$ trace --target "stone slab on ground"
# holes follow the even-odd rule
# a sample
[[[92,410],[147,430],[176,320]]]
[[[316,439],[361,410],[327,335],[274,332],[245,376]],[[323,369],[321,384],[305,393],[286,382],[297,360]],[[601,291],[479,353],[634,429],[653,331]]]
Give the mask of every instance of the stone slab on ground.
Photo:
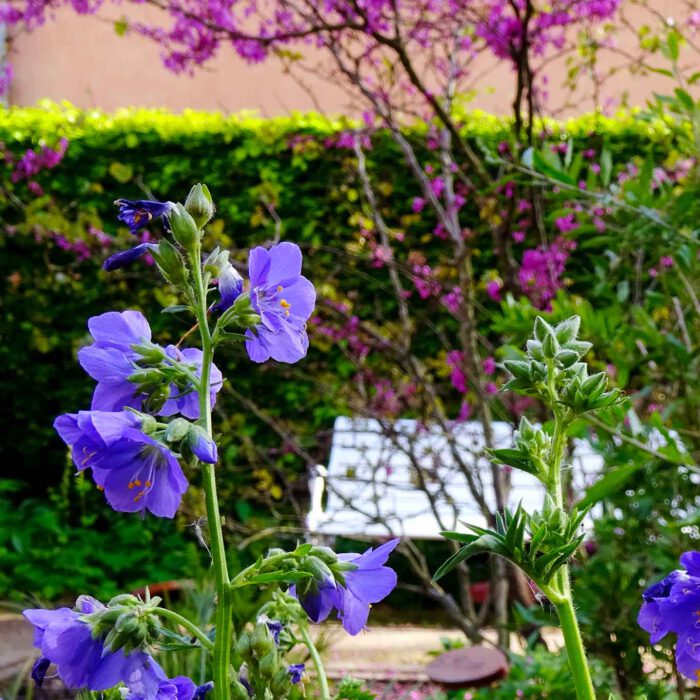
[[[33,646],[33,627],[20,615],[0,613],[0,683],[12,680],[25,666],[28,660],[36,654]]]
[[[368,680],[420,681],[425,682],[429,681],[424,668],[443,648],[442,639],[458,642],[464,640],[464,635],[457,629],[404,626],[371,627],[369,631],[353,637],[344,632],[340,625],[328,624],[312,627],[323,648],[323,658],[327,673],[332,678],[341,678],[347,675]],[[562,642],[560,632],[556,629],[545,628],[542,634],[551,648],[561,648]],[[495,642],[496,636],[495,630],[487,630],[484,635]],[[514,644],[514,651],[520,651],[519,645]]]

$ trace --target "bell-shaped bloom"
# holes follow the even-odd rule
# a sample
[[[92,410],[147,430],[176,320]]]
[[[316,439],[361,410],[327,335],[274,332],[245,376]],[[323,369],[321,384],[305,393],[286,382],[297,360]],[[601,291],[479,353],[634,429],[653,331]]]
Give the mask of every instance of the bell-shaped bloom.
[[[81,596],[76,603],[77,610],[62,608],[56,610],[36,609],[26,609],[23,614],[34,625],[34,645],[40,649],[43,662],[48,668],[48,663],[55,664],[58,674],[68,688],[75,690],[84,689],[102,692],[124,682],[131,692],[137,691],[143,700],[155,700],[159,685],[165,675],[156,662],[147,654],[138,650],[126,655],[121,648],[116,652],[107,651],[104,647],[102,638],[93,638],[91,626],[81,617],[104,607],[100,602],[87,596]]]
[[[686,552],[681,557],[681,563],[685,569],[673,571],[659,582],[646,589],[643,594],[644,601],[637,618],[638,624],[646,631],[650,633],[650,642],[654,645],[669,633],[677,634],[676,661],[679,671],[688,678],[697,681],[700,670],[700,645],[698,645],[698,611],[700,611],[700,552]]]
[[[106,259],[103,264],[103,269],[107,271],[113,271],[127,266],[144,256],[149,250],[158,248],[155,244],[147,243],[142,243],[125,250],[117,252]]]
[[[297,597],[302,607],[311,621],[316,623],[321,622],[326,619],[334,608],[339,608],[339,587],[333,578],[329,578],[319,584],[305,595],[299,595],[295,587],[291,587],[289,592],[292,596]]]
[[[108,502],[115,511],[149,513],[159,517],[173,518],[189,485],[175,456],[166,446],[147,435],[140,429],[138,419],[129,412],[82,411],[77,414],[66,414],[58,417],[54,423],[55,428],[63,440],[71,447],[73,459],[78,469],[92,468],[94,482],[103,491]]]
[[[140,368],[135,363],[142,358],[132,347],[151,342],[151,330],[148,322],[141,312],[133,310],[120,312],[108,312],[89,318],[88,327],[94,342],[90,345],[81,349],[78,354],[79,361],[84,370],[97,382],[92,401],[92,410],[111,411],[120,411],[127,406],[139,410],[147,397],[129,378]]]
[[[173,202],[161,202],[149,200],[133,200],[119,199],[114,202],[119,209],[118,220],[126,223],[129,228],[131,233],[135,234],[148,225],[155,219],[165,217],[164,222],[166,230],[169,230],[169,225],[167,221],[167,216],[175,206]]]
[[[139,311],[129,310],[121,312],[108,312],[91,318],[88,322],[88,327],[93,338],[93,343],[79,351],[78,358],[82,367],[97,383],[93,396],[91,409],[102,411],[120,411],[127,407],[142,410],[148,399],[148,394],[131,378],[144,367],[137,365],[144,357],[133,349],[138,345],[151,345],[151,330],[147,320]],[[191,420],[199,418],[199,400],[195,387],[191,385],[181,388],[171,384],[169,388],[169,397],[157,413],[163,417],[180,413]],[[195,376],[201,376],[202,351],[195,348],[179,349],[172,345],[165,348],[154,347],[173,361],[192,365],[191,369]],[[212,365],[210,375],[211,407],[215,404],[216,396],[223,383],[223,376],[216,366]]]
[[[394,539],[375,549],[370,548],[362,554],[338,554],[338,560],[354,563],[358,568],[344,573],[345,586],[339,586],[338,616],[347,632],[352,635],[358,634],[366,625],[371,605],[382,600],[397,586],[397,576],[395,571],[384,564],[398,543],[399,539]]]
[[[397,585],[397,574],[389,567],[385,566],[387,559],[398,543],[399,539],[394,539],[375,549],[369,548],[363,554],[351,553],[338,555],[339,561],[349,562],[355,565],[355,569],[343,573],[345,586],[332,579],[328,579],[304,596],[299,596],[295,588],[290,589],[290,594],[298,598],[300,603],[312,621],[319,622],[327,618],[333,608],[337,609],[337,615],[346,631],[353,636],[358,634],[366,625],[371,605],[384,599]]]
[[[271,358],[280,362],[293,363],[303,358],[308,350],[308,337],[306,331],[306,323],[314,309],[316,295],[313,284],[301,275],[302,255],[298,246],[287,241],[271,247],[269,251],[261,247],[254,248],[249,254],[250,297],[253,308],[261,317],[261,323],[246,332],[246,348],[251,359],[255,362],[264,362]]]
[[[235,301],[243,291],[243,278],[229,262],[218,277],[218,281],[219,301],[212,307],[212,311],[216,313],[221,313],[231,307]]]

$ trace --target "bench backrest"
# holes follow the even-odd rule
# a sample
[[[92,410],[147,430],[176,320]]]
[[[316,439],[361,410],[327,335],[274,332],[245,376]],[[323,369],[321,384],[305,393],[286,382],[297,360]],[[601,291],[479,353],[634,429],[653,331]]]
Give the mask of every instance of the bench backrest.
[[[483,526],[487,523],[469,489],[464,473],[453,457],[446,434],[437,427],[426,428],[414,420],[402,419],[388,424],[372,419],[338,417],[335,422],[328,468],[319,466],[311,479],[311,509],[307,517],[307,527],[313,533],[335,536],[381,537],[399,535],[422,539],[435,539],[443,529],[464,529],[463,522]],[[494,510],[491,465],[484,455],[483,427],[480,422],[464,422],[450,430],[462,460],[474,478],[481,481],[488,506]],[[602,469],[603,461],[586,442],[577,440],[571,461],[574,489],[584,489]],[[513,508],[519,501],[530,512],[541,508],[544,491],[540,481],[520,470],[512,470],[510,504]],[[495,447],[511,447],[513,426],[503,421],[494,424]],[[328,492],[325,506],[323,502],[324,488]]]

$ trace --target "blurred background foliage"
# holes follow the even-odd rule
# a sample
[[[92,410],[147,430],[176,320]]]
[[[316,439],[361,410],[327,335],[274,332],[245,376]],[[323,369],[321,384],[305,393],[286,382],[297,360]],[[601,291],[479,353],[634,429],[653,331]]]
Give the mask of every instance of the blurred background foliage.
[[[190,490],[174,531],[170,523],[122,517],[108,511],[87,480],[74,478],[65,450],[51,427],[55,415],[88,407],[92,385],[76,361],[76,351],[87,341],[86,317],[111,309],[140,308],[149,318],[159,341],[174,342],[189,330],[178,318],[158,312],[175,299],[155,284],[155,271],[142,265],[108,276],[100,268],[106,254],[125,245],[130,234],[116,222],[113,198],[183,199],[193,181],[207,182],[219,209],[210,230],[242,262],[250,246],[280,236],[299,242],[305,253],[305,273],[317,285],[319,302],[308,359],[296,367],[270,364],[252,368],[238,350],[223,349],[216,361],[229,379],[216,408],[223,465],[219,483],[228,534],[243,562],[265,549],[267,528],[277,528],[276,541],[301,537],[309,467],[327,460],[334,417],[350,413],[357,398],[349,388],[358,368],[348,352],[352,333],[328,334],[341,308],[380,327],[391,324],[396,311],[386,274],[368,243],[352,149],[344,147],[341,135],[349,123],[310,115],[271,120],[187,112],[181,116],[149,111],[125,111],[110,115],[47,104],[43,109],[0,110],[0,139],[6,158],[0,169],[0,363],[0,388],[4,408],[0,431],[0,598],[36,597],[56,601],[87,589],[98,597],[160,581],[202,578],[204,559],[198,537],[203,510],[200,493]],[[544,122],[527,171],[507,170],[501,158],[511,125],[483,114],[464,115],[464,134],[476,148],[488,155],[500,188],[537,185],[539,175],[560,184],[540,188],[546,228],[557,234],[557,220],[575,213],[577,225],[566,233],[568,255],[556,297],[544,313],[526,290],[508,284],[488,235],[475,236],[480,328],[487,350],[498,360],[512,356],[528,336],[536,313],[556,320],[580,313],[584,337],[595,344],[590,360],[597,370],[607,370],[633,402],[625,428],[644,444],[651,429],[676,429],[693,455],[700,436],[700,392],[698,367],[697,226],[700,210],[695,134],[698,106],[683,99],[651,110],[610,119],[588,116],[564,123]],[[586,565],[577,579],[577,598],[591,651],[614,669],[620,687],[632,687],[641,677],[647,640],[635,622],[641,587],[674,566],[679,554],[697,540],[696,474],[671,447],[650,452],[613,438],[603,425],[591,433],[609,468],[631,464],[629,480],[606,496]],[[417,189],[390,137],[375,132],[367,162],[407,278],[425,263],[448,285],[453,265],[431,222],[411,208]],[[444,385],[443,399],[450,415],[456,416],[463,398],[453,389],[439,336],[455,334],[455,321],[438,297],[410,301],[417,319],[431,328],[420,341],[421,352]],[[63,136],[69,142],[62,162],[28,180],[14,176],[16,158],[27,150],[55,147]],[[369,356],[367,367],[399,388],[402,381],[385,358]],[[496,191],[492,211],[472,211],[475,231],[484,231],[501,206]],[[513,254],[519,258],[542,245],[533,228]],[[498,400],[497,417],[511,420],[521,409]],[[503,286],[500,297],[486,293],[494,280]],[[410,136],[420,145],[426,130],[417,126]],[[432,548],[427,554],[438,564],[445,554]],[[395,409],[410,416],[410,400]],[[400,589],[389,603],[402,608]]]

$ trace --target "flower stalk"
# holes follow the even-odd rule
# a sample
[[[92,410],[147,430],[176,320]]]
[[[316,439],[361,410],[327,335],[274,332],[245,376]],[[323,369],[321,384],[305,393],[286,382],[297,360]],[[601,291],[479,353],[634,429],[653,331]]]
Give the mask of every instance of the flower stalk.
[[[229,668],[231,657],[232,635],[232,624],[230,584],[218,501],[215,469],[215,465],[202,463],[202,474],[210,542],[217,594],[216,623],[216,635],[214,643],[213,658],[214,694],[215,700],[231,700]],[[207,286],[203,278],[201,264],[201,246],[198,240],[191,255],[191,265],[194,277],[195,313],[198,323],[203,353],[199,389],[200,420],[209,439],[213,439],[209,388],[214,349],[207,314]]]
[[[331,697],[326,674],[320,655],[313,641],[306,625],[300,625],[300,632],[303,640],[308,650],[316,671],[317,678],[319,683],[320,700],[330,700]]]

